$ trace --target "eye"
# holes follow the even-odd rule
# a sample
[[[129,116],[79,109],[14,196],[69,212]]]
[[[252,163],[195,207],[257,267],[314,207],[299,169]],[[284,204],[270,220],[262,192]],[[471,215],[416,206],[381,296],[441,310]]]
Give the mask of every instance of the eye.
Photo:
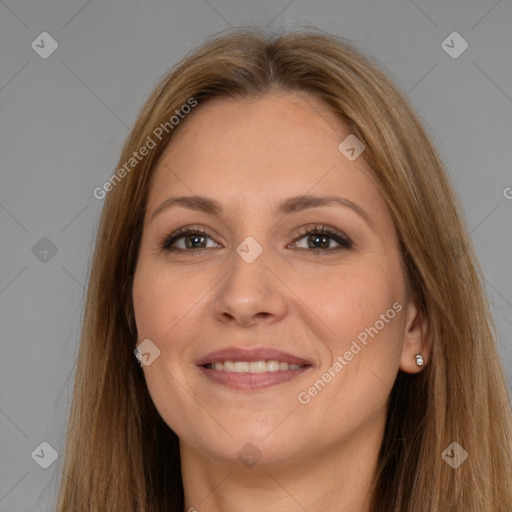
[[[207,246],[207,239],[210,238],[214,244],[213,247],[217,247],[220,245],[215,243],[207,233],[205,229],[201,227],[195,228],[185,227],[179,229],[170,235],[163,238],[161,245],[161,248],[168,251],[190,250],[198,250],[210,248],[213,246]]]
[[[309,252],[327,253],[331,253],[351,248],[353,245],[352,241],[345,235],[337,230],[326,226],[313,225],[305,228],[298,239],[290,245],[294,246],[302,250],[312,250]],[[203,227],[198,226],[196,227],[184,227],[179,229],[168,236],[163,237],[161,244],[161,248],[166,251],[177,251],[198,252],[202,250],[221,246],[215,242],[211,238]],[[307,240],[306,247],[301,247],[298,242],[303,239]],[[338,246],[331,247],[332,241]],[[208,245],[208,238],[213,243]]]
[[[315,252],[329,253],[349,249],[353,246],[353,242],[345,235],[337,230],[334,229],[327,226],[321,226],[315,225],[305,228],[301,236],[295,243],[293,244],[301,249],[311,249]],[[306,239],[306,247],[301,247],[298,242],[303,239]],[[332,240],[339,245],[332,247],[331,244]]]

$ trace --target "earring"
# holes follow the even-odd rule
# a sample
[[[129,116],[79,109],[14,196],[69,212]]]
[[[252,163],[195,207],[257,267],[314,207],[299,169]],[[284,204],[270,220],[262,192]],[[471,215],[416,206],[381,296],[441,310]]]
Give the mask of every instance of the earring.
[[[421,354],[417,354],[415,355],[416,361],[417,366],[421,367],[424,363],[423,356],[422,358]]]
[[[137,348],[134,351],[134,355],[135,355],[137,370],[142,369],[143,365],[139,357],[138,358],[139,352]]]

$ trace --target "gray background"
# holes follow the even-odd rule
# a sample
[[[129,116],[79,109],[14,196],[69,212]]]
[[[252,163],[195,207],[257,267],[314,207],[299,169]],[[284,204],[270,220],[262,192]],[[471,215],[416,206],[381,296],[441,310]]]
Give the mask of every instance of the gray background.
[[[53,510],[62,455],[48,469],[42,469],[30,455],[44,440],[62,454],[76,353],[93,237],[103,202],[92,195],[94,187],[101,186],[114,170],[122,144],[146,96],[168,68],[205,37],[231,26],[251,24],[271,28],[309,23],[352,40],[356,46],[379,59],[418,110],[433,135],[464,206],[468,225],[481,261],[500,337],[500,347],[508,377],[512,383],[512,313],[511,238],[512,188],[512,69],[510,65],[512,2],[504,0],[441,1],[412,0],[316,1],[294,0],[254,1],[208,0],[172,1],[45,1],[0,0],[0,98],[2,113],[0,132],[0,215],[2,248],[0,278],[1,335],[0,382],[0,512],[17,512]],[[44,60],[30,45],[45,30],[59,43],[56,51]],[[440,44],[456,30],[470,45],[458,58],[452,58]],[[51,245],[43,237],[50,239],[58,252],[40,252]],[[446,43],[460,50],[459,41]]]

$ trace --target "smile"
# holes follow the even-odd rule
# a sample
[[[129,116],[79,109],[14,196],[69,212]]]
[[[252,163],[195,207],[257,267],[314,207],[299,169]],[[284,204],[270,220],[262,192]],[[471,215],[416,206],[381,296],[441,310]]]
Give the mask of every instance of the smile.
[[[240,373],[259,373],[285,371],[295,371],[309,365],[288,364],[290,363],[274,360],[261,360],[259,361],[225,361],[207,364],[204,367],[211,370],[218,371]]]
[[[314,366],[312,362],[296,355],[269,347],[253,348],[229,347],[208,354],[196,361],[196,366],[209,381],[233,389],[247,391],[256,391],[287,382],[297,378]]]

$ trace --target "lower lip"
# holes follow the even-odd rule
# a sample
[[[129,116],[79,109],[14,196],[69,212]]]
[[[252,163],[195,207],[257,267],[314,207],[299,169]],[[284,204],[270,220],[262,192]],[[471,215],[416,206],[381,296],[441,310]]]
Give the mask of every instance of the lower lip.
[[[244,390],[259,390],[296,379],[309,370],[313,366],[307,366],[297,370],[281,370],[274,372],[265,372],[259,373],[241,372],[243,373],[218,371],[199,366],[199,368],[207,378],[216,383],[233,389]]]

